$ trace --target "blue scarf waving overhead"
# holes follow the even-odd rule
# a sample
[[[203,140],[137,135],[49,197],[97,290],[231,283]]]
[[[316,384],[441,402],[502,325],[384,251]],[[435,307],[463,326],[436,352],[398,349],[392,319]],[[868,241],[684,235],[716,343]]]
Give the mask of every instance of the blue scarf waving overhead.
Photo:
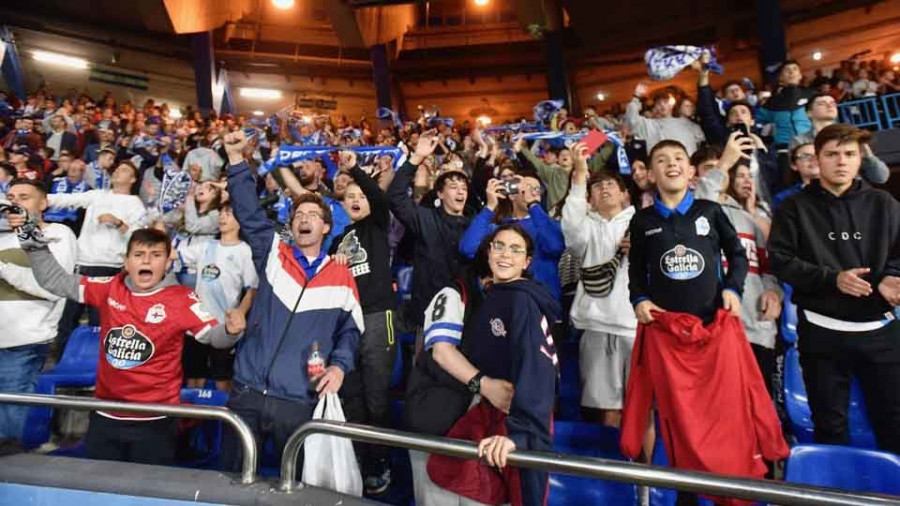
[[[279,166],[288,165],[298,161],[311,160],[321,158],[325,163],[329,178],[332,178],[337,171],[337,167],[329,154],[338,151],[351,151],[356,153],[358,163],[362,168],[376,165],[378,158],[384,155],[390,155],[393,159],[392,165],[395,170],[405,161],[406,157],[402,150],[396,147],[380,146],[361,146],[347,147],[282,145],[276,154],[260,167],[259,175],[262,176]]]
[[[534,119],[537,123],[549,123],[549,122],[553,115],[555,113],[564,106],[564,100],[544,100],[533,107]]]
[[[658,81],[671,79],[681,71],[700,58],[704,50],[710,50],[711,59],[707,66],[710,70],[718,74],[723,73],[723,68],[716,60],[716,54],[714,48],[683,45],[670,45],[651,48],[647,50],[644,57],[650,77],[654,80]]]

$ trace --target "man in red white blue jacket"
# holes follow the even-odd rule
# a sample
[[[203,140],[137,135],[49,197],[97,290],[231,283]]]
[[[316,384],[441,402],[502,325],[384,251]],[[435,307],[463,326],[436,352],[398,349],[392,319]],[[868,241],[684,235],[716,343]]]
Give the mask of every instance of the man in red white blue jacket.
[[[364,327],[357,286],[348,268],[334,263],[321,246],[333,223],[330,209],[317,195],[305,194],[296,198],[290,226],[294,245],[283,242],[258,202],[255,183],[250,167],[244,160],[243,151],[247,143],[241,131],[226,135],[225,146],[229,161],[227,188],[234,213],[251,248],[254,263],[259,275],[259,288],[247,321],[247,332],[236,348],[234,386],[227,405],[245,420],[261,442],[270,437],[280,452],[291,433],[304,422],[309,421],[318,396],[339,390],[346,374],[354,368],[354,357]],[[240,446],[232,433],[223,442],[223,460],[231,469],[238,469],[240,461]]]

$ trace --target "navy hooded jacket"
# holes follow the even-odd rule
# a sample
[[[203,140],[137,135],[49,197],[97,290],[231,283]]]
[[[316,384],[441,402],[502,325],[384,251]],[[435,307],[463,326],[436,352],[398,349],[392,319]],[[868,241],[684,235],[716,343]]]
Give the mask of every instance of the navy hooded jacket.
[[[506,423],[510,439],[514,441],[517,450],[551,451],[553,446],[551,432],[552,414],[555,401],[558,372],[558,358],[549,329],[560,313],[560,305],[542,284],[531,280],[522,280],[509,283],[495,284],[490,287],[475,318],[471,336],[467,337],[467,355],[473,365],[486,376],[510,381],[514,385],[515,391]],[[547,478],[547,472],[520,469],[524,504],[542,504]]]

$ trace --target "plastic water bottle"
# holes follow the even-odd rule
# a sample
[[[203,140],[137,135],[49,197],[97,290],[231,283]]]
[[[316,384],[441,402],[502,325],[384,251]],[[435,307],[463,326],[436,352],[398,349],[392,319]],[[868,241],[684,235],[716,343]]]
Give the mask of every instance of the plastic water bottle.
[[[320,354],[318,342],[314,341],[307,364],[307,370],[308,378],[311,380],[320,376],[325,373],[325,364],[323,359]]]

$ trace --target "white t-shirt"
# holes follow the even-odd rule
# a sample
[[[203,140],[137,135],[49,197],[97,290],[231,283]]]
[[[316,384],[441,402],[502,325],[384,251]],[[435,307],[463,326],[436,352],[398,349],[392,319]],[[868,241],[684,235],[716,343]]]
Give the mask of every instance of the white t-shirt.
[[[436,342],[448,342],[456,346],[460,346],[464,322],[465,306],[458,291],[451,287],[445,287],[435,295],[425,311],[424,332],[424,349],[429,350]]]
[[[240,303],[242,294],[245,289],[258,288],[258,277],[252,258],[252,252],[249,245],[243,241],[233,245],[222,245],[218,239],[204,242],[200,247],[189,247],[180,251],[182,259],[186,265],[197,265],[196,291],[206,308],[221,322],[225,321],[225,311],[237,307]]]
[[[58,322],[66,301],[40,288],[34,277],[27,254],[21,249],[16,233],[3,231],[0,235],[0,319],[3,331],[0,335],[0,349],[51,341],[56,335]],[[46,238],[58,240],[49,243],[48,248],[65,272],[70,274],[74,271],[76,256],[76,239],[74,233],[64,225],[52,223],[46,225],[42,232]]]
[[[147,225],[147,211],[138,196],[130,195],[116,194],[109,190],[92,190],[82,193],[74,194],[51,194],[47,196],[49,206],[59,208],[86,208],[85,218],[78,240],[78,251],[77,264],[83,266],[97,266],[120,267],[124,264],[127,243],[133,231]],[[110,214],[127,224],[128,230],[123,234],[118,228],[99,223],[98,218],[104,214]]]

